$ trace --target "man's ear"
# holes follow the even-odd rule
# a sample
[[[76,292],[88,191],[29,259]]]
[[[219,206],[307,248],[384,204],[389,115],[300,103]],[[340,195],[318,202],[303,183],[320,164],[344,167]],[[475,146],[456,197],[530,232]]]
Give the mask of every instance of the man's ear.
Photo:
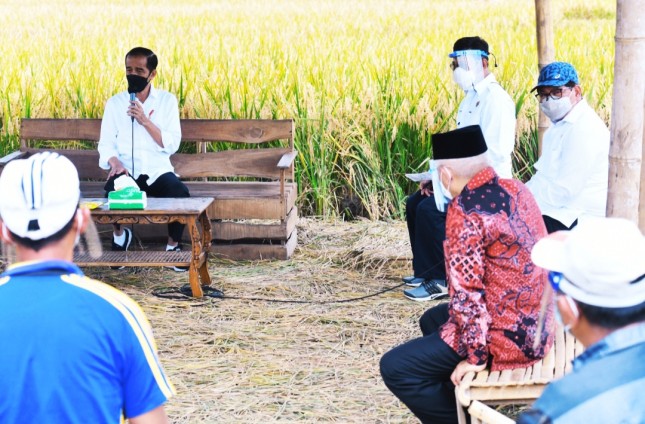
[[[11,236],[10,232],[4,223],[5,222],[2,222],[1,227],[1,237],[3,241],[9,244],[13,244],[14,242]]]
[[[84,233],[86,229],[91,218],[91,213],[89,209],[85,208],[78,208],[76,214],[76,227],[78,232]]]
[[[157,73],[156,69],[154,70],[153,70],[150,74],[148,78],[148,82],[152,82],[155,77],[156,77]]]

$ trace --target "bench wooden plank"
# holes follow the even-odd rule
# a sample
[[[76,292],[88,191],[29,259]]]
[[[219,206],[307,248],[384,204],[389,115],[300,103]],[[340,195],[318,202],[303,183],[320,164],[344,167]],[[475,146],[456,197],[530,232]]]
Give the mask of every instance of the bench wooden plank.
[[[277,245],[253,244],[229,244],[231,245],[215,244],[211,245],[210,255],[220,258],[232,260],[251,260],[258,259],[285,260],[291,257],[297,245],[297,229],[295,229],[285,244]]]
[[[266,148],[264,149],[238,149],[196,154],[186,153],[177,153],[170,158],[177,174],[185,178],[216,177],[247,177],[276,179],[280,177],[281,170],[277,165],[283,156],[291,151],[285,148]]]
[[[30,119],[26,120],[22,120],[20,137],[23,143],[23,147],[27,147],[24,143],[28,140],[46,140],[50,139],[61,140],[85,140],[98,141],[100,137],[100,133],[101,119]]]
[[[181,120],[182,135],[182,139],[186,140],[202,142],[215,141],[223,141],[256,144],[282,139],[292,139],[293,135],[293,120],[224,120],[194,119],[186,120]],[[293,148],[293,144],[289,147]]]

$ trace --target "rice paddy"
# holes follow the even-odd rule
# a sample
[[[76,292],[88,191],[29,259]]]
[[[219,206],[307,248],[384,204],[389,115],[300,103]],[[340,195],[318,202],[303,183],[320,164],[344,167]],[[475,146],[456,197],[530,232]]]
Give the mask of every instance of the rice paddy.
[[[536,155],[536,102],[528,92],[537,78],[534,1],[530,0],[325,0],[225,1],[169,0],[132,2],[117,0],[107,2],[10,0],[0,3],[0,127],[1,155],[17,147],[21,117],[100,117],[107,97],[125,88],[123,55],[137,44],[152,48],[161,59],[155,84],[178,95],[182,118],[292,118],[296,120],[297,178],[300,190],[299,205],[302,215],[336,216],[348,210],[373,219],[402,218],[404,197],[413,187],[403,174],[427,167],[431,133],[454,129],[454,115],[463,93],[452,81],[446,55],[458,37],[478,34],[488,41],[497,61],[496,77],[516,102],[518,118],[515,171],[518,178],[528,178]],[[609,120],[613,77],[615,3],[610,0],[553,2],[556,59],[570,61],[578,68],[585,97],[603,118]]]

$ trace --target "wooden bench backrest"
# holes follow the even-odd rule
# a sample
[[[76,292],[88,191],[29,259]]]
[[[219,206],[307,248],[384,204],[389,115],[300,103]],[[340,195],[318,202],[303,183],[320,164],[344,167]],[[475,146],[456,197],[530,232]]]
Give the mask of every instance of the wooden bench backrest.
[[[263,178],[275,180],[281,177],[281,170],[276,167],[283,154],[293,151],[294,124],[292,120],[221,120],[181,119],[182,143],[197,143],[196,149],[197,153],[179,153],[172,156],[171,161],[177,173],[183,178],[216,177],[246,177]],[[73,143],[68,146],[59,142],[72,141],[87,141],[99,143],[101,119],[23,119],[21,123],[21,150],[27,152],[35,152],[43,149],[32,147],[31,141],[51,142],[56,148],[52,149],[70,158],[77,167],[80,179],[104,179],[106,173],[98,167],[98,153],[95,149],[77,149],[81,145]],[[246,148],[213,152],[207,152],[207,144],[211,142],[221,142],[250,144],[254,148]],[[276,140],[288,140],[288,146],[277,148],[261,148],[257,145]],[[286,174],[287,178],[293,178],[293,166]]]

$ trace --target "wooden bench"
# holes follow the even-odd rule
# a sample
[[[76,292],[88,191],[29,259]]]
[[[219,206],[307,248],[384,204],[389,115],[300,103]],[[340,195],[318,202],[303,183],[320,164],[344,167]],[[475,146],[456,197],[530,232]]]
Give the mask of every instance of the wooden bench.
[[[458,407],[459,424],[467,423],[463,408],[469,409],[475,402],[499,405],[532,403],[540,396],[545,388],[552,380],[560,378],[570,371],[572,366],[572,360],[584,350],[583,345],[571,334],[557,327],[553,346],[545,358],[529,367],[492,372],[488,370],[484,370],[477,373],[470,372],[466,374],[455,390]],[[474,411],[486,413],[485,409],[475,405]]]
[[[182,149],[170,158],[176,172],[188,187],[192,196],[215,198],[207,214],[213,221],[213,242],[211,253],[215,256],[236,260],[245,259],[288,259],[297,245],[296,223],[298,218],[296,205],[297,187],[294,176],[294,163],[297,153],[294,149],[294,124],[292,120],[229,120],[181,119]],[[103,197],[107,173],[98,167],[97,145],[100,133],[101,119],[23,119],[21,123],[20,149],[0,159],[0,168],[10,160],[45,150],[53,150],[69,158],[78,169],[83,197]],[[137,236],[143,239],[166,237],[165,227],[145,226],[137,229]]]

